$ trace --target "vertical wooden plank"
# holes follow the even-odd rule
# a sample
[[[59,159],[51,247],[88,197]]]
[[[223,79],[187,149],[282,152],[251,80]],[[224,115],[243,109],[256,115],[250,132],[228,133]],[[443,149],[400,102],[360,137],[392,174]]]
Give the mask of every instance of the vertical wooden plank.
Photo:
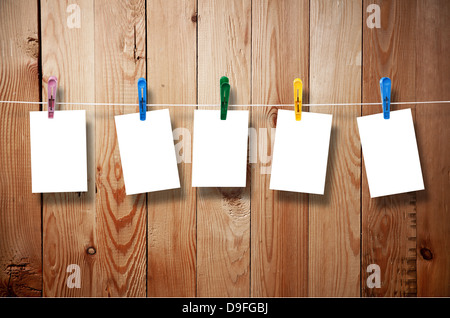
[[[360,244],[360,185],[361,151],[357,130],[356,117],[360,115],[360,106],[327,106],[325,107],[310,107],[312,112],[332,113],[333,117],[325,192],[324,196],[310,195],[309,216],[309,296],[359,296]],[[310,59],[310,103],[342,103],[346,102],[359,103],[361,98],[361,1],[341,1],[313,0],[310,4]]]
[[[247,188],[198,188],[197,195],[197,296],[249,296],[250,283],[249,278],[250,254],[250,176],[247,175]],[[217,1],[198,0],[198,104],[219,104],[219,80],[221,76],[228,76],[231,85],[230,104],[250,104],[251,26],[251,0]]]
[[[31,194],[31,174],[29,128],[29,111],[38,111],[40,107],[36,104],[21,104],[9,103],[0,105],[0,243],[0,296],[41,296],[42,290],[41,223],[41,201],[40,194]],[[25,0],[19,1],[0,1],[0,71],[2,78],[0,82],[0,101],[39,101],[39,67],[38,8],[37,1],[30,2]]]
[[[363,296],[416,296],[416,193],[414,192],[370,199],[366,173],[363,165],[362,182],[362,247],[361,284]],[[363,31],[363,103],[381,102],[379,80],[383,77],[390,77],[393,83],[391,98],[392,102],[401,101],[413,101],[415,97],[415,31],[416,1],[377,1],[369,0],[364,2],[364,8],[373,3],[380,6],[381,18],[381,28],[368,28],[364,20]],[[382,278],[381,288],[368,288],[366,283],[367,277],[372,273],[367,273],[366,269],[371,264],[376,264],[380,266]],[[367,115],[382,112],[381,106],[362,106],[362,114]],[[412,108],[414,113],[415,105],[398,106],[392,105],[391,110],[406,108]]]
[[[43,296],[95,296],[101,294],[98,290],[102,276],[97,267],[97,258],[91,248],[98,248],[96,235],[95,194],[95,108],[91,106],[58,106],[56,110],[67,109],[87,109],[86,118],[87,122],[88,192],[80,193],[65,193],[43,194]],[[94,4],[92,0],[80,0],[76,2],[81,14],[80,27],[68,28],[73,24],[67,24],[69,2],[54,0],[42,0],[41,5],[42,52],[43,81],[42,86],[43,100],[47,100],[47,82],[49,76],[54,75],[58,78],[57,102],[83,102],[88,103],[95,100],[94,52]],[[67,288],[66,281],[69,274],[65,271],[71,263],[80,266],[81,288]],[[72,15],[77,8],[72,7]]]
[[[98,110],[93,106],[70,106],[65,109],[87,108],[88,166],[88,193],[44,194],[44,287],[46,296],[145,296],[146,290],[145,276],[146,250],[146,195],[126,196],[122,177],[113,116],[137,110],[108,106]],[[101,2],[77,1],[81,15],[80,28],[71,28],[66,20],[66,3],[52,1],[42,1],[43,41],[43,59],[44,81],[51,75],[57,75],[59,80],[59,101],[72,102],[97,102],[124,103],[137,102],[136,93],[137,79],[145,74],[145,3],[141,0],[132,2]],[[82,281],[80,289],[68,289],[65,284],[66,268],[70,264],[78,264]]]
[[[450,180],[449,176],[450,166],[450,149],[448,145],[450,138],[450,106],[443,104],[431,104],[416,106],[416,134],[426,190],[417,192],[417,297],[450,297]],[[416,58],[415,62],[416,72],[416,97],[417,101],[444,100],[450,100],[450,61],[448,57],[450,32],[450,2],[443,0],[437,0],[427,1],[419,0],[417,5],[416,26]]]
[[[273,129],[276,125],[277,108],[269,107],[253,107],[251,125],[258,140],[258,152],[257,161],[252,165],[251,202],[251,288],[252,296],[263,297],[292,297],[307,296],[308,248],[308,195],[288,192],[269,190],[270,178],[270,161],[265,163],[265,156],[272,156],[271,142],[262,142],[261,138],[272,140]],[[303,102],[308,104],[309,77],[309,1],[253,1],[252,10],[252,104],[286,104],[293,103],[293,80],[298,77],[302,79],[304,89]],[[293,110],[293,106],[285,108]]]
[[[146,263],[147,259],[146,232],[147,213],[146,204],[146,194],[126,196],[114,119],[115,115],[137,112],[138,108],[119,106],[96,106],[96,149],[96,233],[97,239],[96,256],[100,275],[102,279],[98,290],[101,296],[130,296],[146,297]],[[140,77],[145,77],[146,68],[145,47],[145,0],[124,1],[96,0],[95,7],[95,101],[99,103],[138,103],[137,82]]]
[[[196,295],[196,189],[191,187],[191,148],[194,107],[169,106],[176,145],[181,188],[148,194],[148,297],[192,297]],[[196,83],[197,73],[196,60],[197,49],[196,34],[197,24],[196,1],[192,0],[182,2],[175,0],[166,1],[154,0],[147,2],[147,34],[149,103],[195,104],[197,100]]]

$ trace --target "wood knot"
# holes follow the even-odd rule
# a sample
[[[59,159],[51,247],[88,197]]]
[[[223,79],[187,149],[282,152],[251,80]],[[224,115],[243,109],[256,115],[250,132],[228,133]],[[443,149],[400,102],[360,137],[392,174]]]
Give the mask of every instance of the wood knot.
[[[27,41],[26,43],[25,50],[28,55],[36,59],[40,58],[39,57],[39,41],[37,37],[37,36],[34,35],[32,36],[27,37]]]
[[[423,259],[427,260],[431,260],[433,259],[433,255],[430,249],[426,248],[421,248],[420,251],[420,253],[423,258]]]
[[[86,251],[87,253],[87,254],[91,255],[95,255],[96,253],[96,249],[93,247],[88,247]]]
[[[194,13],[191,17],[191,21],[195,23],[197,22],[198,18],[198,14],[196,13]]]
[[[272,128],[276,127],[277,121],[277,115],[278,113],[277,108],[274,108],[270,109],[269,117],[270,127]]]

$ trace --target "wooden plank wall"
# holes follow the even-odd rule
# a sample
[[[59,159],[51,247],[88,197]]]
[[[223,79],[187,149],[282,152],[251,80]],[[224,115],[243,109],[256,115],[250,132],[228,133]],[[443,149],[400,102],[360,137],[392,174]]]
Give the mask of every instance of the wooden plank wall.
[[[250,181],[247,177],[247,188],[197,188],[197,295],[202,297],[209,296],[224,297],[228,296],[245,297],[250,296]],[[251,56],[251,0],[216,1],[198,0],[198,104],[212,104],[217,103],[220,76],[228,76],[231,85],[230,98],[230,104],[247,104],[251,103],[250,94]]]
[[[444,104],[393,106],[393,110],[412,107],[426,190],[374,199],[370,199],[355,117],[379,112],[380,108],[369,106],[348,106],[304,107],[304,111],[333,113],[332,135],[324,196],[269,191],[270,167],[277,107],[232,107],[249,110],[250,146],[246,188],[191,188],[191,162],[194,107],[169,106],[182,189],[126,196],[113,116],[137,111],[137,107],[65,105],[62,109],[87,109],[88,193],[31,194],[28,111],[46,110],[46,104],[0,103],[0,296],[76,297],[81,296],[170,297],[221,296],[228,297],[379,296],[450,296],[450,181],[448,177],[450,169],[450,108]],[[298,76],[304,81],[303,103],[379,102],[379,79],[386,75],[393,80],[392,101],[450,100],[450,64],[449,60],[450,4],[447,0],[282,0],[164,0],[34,0],[6,0],[0,2],[0,44],[1,60],[0,101],[46,101],[48,76],[58,76],[58,102],[137,103],[137,79],[147,78],[149,104],[218,104],[219,77],[226,75],[231,81],[231,104],[287,104],[292,102],[292,80]],[[381,288],[367,288],[368,265],[377,263],[381,270]],[[381,28],[368,28],[366,21],[370,4],[380,5]],[[80,266],[81,288],[67,288],[68,265]],[[80,7],[80,28],[67,26],[74,9],[73,3]]]
[[[177,107],[170,107],[172,128],[182,130],[175,136],[178,156],[181,188],[148,194],[148,263],[147,296],[155,296],[192,297],[196,295],[196,270],[197,266],[196,241],[196,189],[191,187],[191,148],[194,107]],[[197,1],[160,1],[147,1],[147,54],[148,102],[156,103],[197,104],[197,35]]]
[[[416,295],[416,207],[417,197],[415,192],[370,199],[365,172],[363,172],[362,195],[362,230],[363,234],[362,249],[362,264],[366,266],[374,263],[379,265],[382,271],[389,280],[379,289],[370,289],[363,284],[363,294],[368,295],[384,295],[397,296]],[[376,2],[380,7],[382,12],[388,12],[382,18],[381,28],[369,31],[365,28],[364,41],[368,44],[364,47],[363,58],[365,62],[363,68],[363,102],[373,102],[379,100],[379,93],[374,91],[380,86],[373,78],[390,77],[394,84],[392,99],[407,101],[416,99],[415,75],[416,71],[415,59],[416,3],[394,2]],[[363,106],[363,116],[378,112],[373,107]],[[394,109],[411,108],[414,115],[416,109],[423,106],[408,105],[394,106]]]
[[[308,285],[308,195],[288,192],[269,190],[270,175],[269,173],[277,111],[276,107],[253,107],[251,127],[255,128],[258,154],[256,163],[252,164],[251,175],[251,234],[251,265],[251,295],[259,297],[307,296]],[[295,1],[254,1],[252,9],[252,103],[259,104],[286,104],[291,102],[293,90],[292,83],[293,79],[298,77],[302,79],[304,90],[303,102],[308,103],[309,87],[309,1]]]
[[[360,192],[361,154],[359,138],[355,118],[360,116],[360,106],[341,107],[337,106],[310,107],[311,111],[334,114],[331,134],[327,178],[324,196],[311,195],[309,203],[309,296],[359,296],[359,276],[358,278],[360,251]],[[311,78],[310,99],[311,104],[324,103],[359,103],[361,98],[361,34],[362,30],[361,19],[362,6],[360,1],[324,1],[311,1],[310,17],[310,35],[311,39],[310,56],[310,74]]]
[[[0,105],[0,254],[0,296],[40,296],[42,291],[41,216],[41,195],[31,193],[31,182],[29,178],[31,171],[29,136],[29,111],[39,111],[41,107],[37,104],[23,105],[11,103]],[[1,75],[0,86],[0,99],[8,101],[39,101],[40,96],[39,42],[38,3],[31,4],[26,0],[16,1],[0,2],[0,38],[1,48],[0,71]]]

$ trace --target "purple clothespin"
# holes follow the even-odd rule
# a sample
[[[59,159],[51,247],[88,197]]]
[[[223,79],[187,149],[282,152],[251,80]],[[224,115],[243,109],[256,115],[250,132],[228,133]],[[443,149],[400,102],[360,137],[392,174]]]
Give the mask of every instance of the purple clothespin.
[[[55,103],[56,98],[57,82],[57,78],[54,76],[50,76],[48,82],[48,118],[50,118],[50,119],[54,117]]]

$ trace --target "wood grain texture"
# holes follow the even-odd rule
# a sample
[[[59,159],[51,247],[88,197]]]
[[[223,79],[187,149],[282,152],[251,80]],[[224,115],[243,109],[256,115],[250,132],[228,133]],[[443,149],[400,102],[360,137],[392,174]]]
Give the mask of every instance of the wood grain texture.
[[[246,188],[191,188],[191,169],[194,107],[169,107],[182,188],[126,197],[113,116],[137,111],[138,107],[57,105],[57,109],[87,109],[88,193],[31,194],[29,110],[47,110],[47,105],[0,104],[0,112],[0,296],[43,296],[210,297],[395,296],[450,296],[450,149],[450,109],[446,104],[393,105],[391,109],[412,108],[425,186],[424,191],[370,199],[356,120],[358,116],[381,112],[381,106],[340,106],[310,107],[309,111],[334,114],[324,196],[269,190],[270,170],[277,111],[276,107],[229,108],[250,110],[250,146]],[[219,78],[228,75],[231,86],[230,104],[292,104],[292,80],[300,76],[304,86],[303,103],[380,102],[379,78],[389,76],[393,83],[392,101],[450,100],[450,41],[450,3],[446,0],[142,0],[39,0],[0,0],[0,100],[47,101],[47,80],[52,74],[58,77],[57,102],[137,103],[137,79],[147,77],[148,103],[219,104]],[[69,289],[66,284],[69,264],[79,264],[81,271],[81,288]],[[368,264],[378,264],[381,269],[381,289],[366,286]],[[369,4],[380,4],[381,28],[370,29],[366,24]],[[69,4],[80,6],[81,28],[68,28]]]
[[[417,297],[450,297],[450,150],[449,146],[450,134],[450,106],[443,104],[431,104],[416,106],[416,133],[426,191],[417,192]],[[421,101],[430,100],[450,100],[450,61],[448,57],[450,32],[450,3],[446,1],[429,1],[417,0],[416,27],[417,31],[415,44],[416,50],[416,75],[415,79],[416,99]]]
[[[307,295],[308,263],[308,195],[296,193],[269,190],[272,149],[273,132],[276,125],[277,108],[267,107],[253,107],[250,127],[255,130],[257,140],[252,140],[257,146],[257,162],[252,164],[251,205],[251,286],[252,297],[298,297]],[[252,12],[252,104],[293,104],[293,80],[298,77],[303,81],[303,102],[308,104],[309,78],[309,1],[272,1],[253,1]],[[294,110],[291,106],[284,109]]]
[[[247,188],[197,188],[197,296],[234,296],[232,297],[250,296],[250,176],[247,175]],[[213,1],[199,0],[198,5],[198,104],[219,104],[219,81],[221,76],[228,76],[231,85],[230,104],[250,104],[251,24],[251,1]]]
[[[96,259],[99,270],[97,275],[101,277],[99,296],[128,297],[146,297],[147,227],[147,215],[146,194],[126,195],[114,120],[115,115],[138,112],[138,108],[118,106],[101,106],[96,108],[96,138],[95,149],[88,149],[96,154],[95,194],[96,202],[96,235],[97,239],[96,254],[91,257]],[[137,82],[140,77],[145,77],[146,68],[145,45],[145,1],[95,0],[95,83],[95,101],[101,103],[138,103]]]
[[[191,187],[191,150],[193,126],[193,107],[169,107],[176,146],[181,189],[148,193],[148,297],[195,297],[196,291],[196,189]],[[154,0],[147,2],[147,38],[149,103],[195,104],[197,100],[197,65],[196,61],[197,47],[196,37],[197,27],[196,1]]]
[[[29,124],[29,111],[39,111],[39,104],[29,105],[10,103],[0,105],[0,262],[0,296],[16,296],[25,297],[42,295],[41,219],[41,201],[40,194],[31,194],[31,174]],[[39,101],[39,67],[38,8],[37,1],[0,1],[0,47],[1,51],[0,68],[1,77],[0,86],[0,100],[5,101],[19,100],[24,101]]]
[[[362,248],[361,283],[363,296],[416,296],[416,193],[414,192],[370,199],[365,167],[363,168],[362,193]],[[415,56],[416,5],[415,1],[364,1],[364,8],[373,3],[380,5],[381,17],[381,28],[370,29],[364,24],[363,33],[364,48],[363,53],[363,102],[381,102],[379,80],[383,77],[389,77],[392,81],[392,91],[391,98],[392,102],[415,100]],[[381,288],[367,288],[366,278],[372,273],[367,273],[366,268],[371,264],[376,264],[380,266],[382,278]],[[362,106],[362,114],[367,115],[382,112],[382,107]],[[392,105],[391,111],[411,107],[414,115],[416,109],[415,105],[400,106]]]
[[[88,192],[80,193],[65,193],[43,194],[43,296],[95,296],[100,295],[101,283],[101,276],[95,255],[88,254],[87,249],[91,247],[98,248],[96,233],[95,168],[95,106],[57,106],[56,110],[67,109],[86,109],[87,137]],[[82,18],[81,23],[81,28],[69,28],[67,24],[67,9],[68,3],[56,0],[43,0],[41,5],[42,59],[43,78],[42,87],[43,100],[47,100],[47,83],[49,76],[55,75],[58,79],[57,102],[91,102],[95,100],[94,51],[94,2],[90,0],[78,1]],[[66,269],[69,264],[76,264],[80,266],[81,288],[68,289],[66,282],[68,275]]]
[[[356,117],[360,115],[360,106],[327,106],[325,107],[310,107],[310,112],[320,112],[333,114],[325,192],[323,196],[309,195],[309,263],[308,292],[310,296],[360,296],[359,278],[360,256],[360,185],[361,149],[357,130]],[[360,1],[335,1],[313,0],[310,4],[310,103],[326,103],[361,102],[361,14],[362,10]]]

